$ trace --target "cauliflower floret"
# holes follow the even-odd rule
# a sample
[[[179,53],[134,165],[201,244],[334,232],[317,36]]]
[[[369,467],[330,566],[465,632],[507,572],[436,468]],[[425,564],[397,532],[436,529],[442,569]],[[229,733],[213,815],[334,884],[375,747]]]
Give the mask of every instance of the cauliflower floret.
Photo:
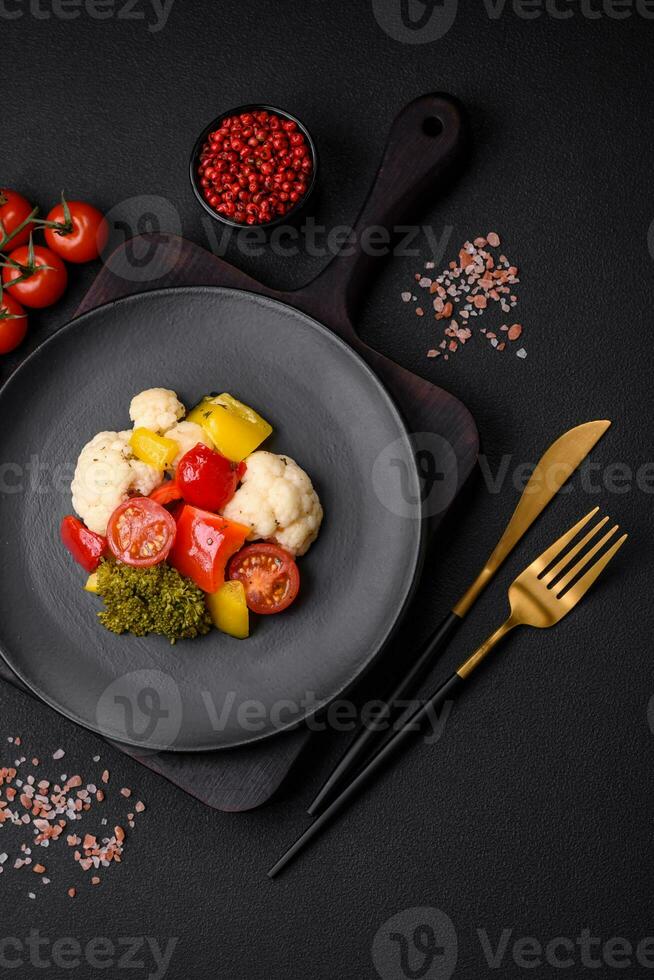
[[[161,388],[153,388],[141,392],[132,399],[130,406],[129,414],[135,428],[143,427],[160,434],[171,428],[174,424],[186,414],[186,410],[174,391]]]
[[[165,438],[171,439],[177,442],[180,448],[178,453],[172,465],[176,468],[182,456],[201,442],[213,450],[214,444],[208,433],[199,424],[189,421],[182,421],[174,424],[169,430],[164,433]]]
[[[131,430],[119,432],[102,432],[95,436],[81,451],[71,486],[73,508],[89,529],[99,534],[105,534],[109,518],[115,509],[125,500],[137,493],[147,496],[163,481],[163,473],[134,458],[129,444]]]
[[[250,539],[271,539],[295,555],[303,555],[317,538],[323,516],[323,509],[309,477],[292,458],[258,450],[246,459],[247,469],[240,488],[222,511],[224,517],[251,527]]]

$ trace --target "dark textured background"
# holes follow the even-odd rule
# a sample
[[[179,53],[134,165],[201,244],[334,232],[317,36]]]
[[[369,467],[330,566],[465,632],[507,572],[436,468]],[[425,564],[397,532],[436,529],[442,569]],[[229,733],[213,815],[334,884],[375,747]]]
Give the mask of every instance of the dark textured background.
[[[1,118],[0,183],[17,187],[46,207],[61,189],[108,209],[133,195],[158,194],[174,203],[184,235],[210,245],[185,174],[189,147],[208,119],[229,106],[259,99],[286,107],[303,118],[317,140],[323,164],[317,219],[331,226],[351,220],[373,175],[392,115],[408,100],[428,90],[450,90],[466,104],[471,115],[475,153],[460,181],[424,216],[438,234],[452,226],[451,251],[469,236],[496,229],[522,274],[519,312],[529,356],[525,362],[475,341],[447,364],[425,360],[434,321],[416,319],[398,298],[420,263],[397,256],[378,280],[361,315],[361,333],[373,346],[459,395],[474,413],[493,469],[506,452],[514,464],[534,460],[550,440],[573,423],[609,416],[615,425],[592,456],[602,467],[620,461],[634,470],[652,457],[652,260],[647,238],[654,211],[652,185],[654,20],[585,17],[524,19],[509,8],[492,20],[480,4],[462,4],[450,33],[433,43],[406,45],[385,35],[365,0],[176,2],[165,30],[153,35],[140,21],[0,19],[5,84]],[[652,678],[650,568],[653,496],[633,487],[621,493],[583,491],[578,477],[570,494],[559,497],[484,598],[432,679],[443,676],[503,615],[505,587],[531,556],[575,517],[597,502],[630,531],[631,540],[594,596],[556,631],[517,635],[457,707],[438,747],[417,746],[335,829],[275,884],[265,878],[265,868],[306,825],[304,809],[345,743],[342,736],[318,736],[275,802],[258,812],[238,816],[212,812],[23,695],[1,687],[1,738],[21,733],[28,757],[67,748],[64,772],[85,769],[99,750],[119,785],[134,785],[148,806],[121,866],[96,889],[83,882],[74,904],[63,889],[77,880],[67,856],[51,851],[52,885],[45,889],[30,872],[7,869],[0,879],[3,936],[27,937],[31,927],[50,937],[148,936],[180,938],[167,976],[248,980],[375,978],[371,949],[377,930],[395,913],[418,905],[442,909],[454,922],[460,943],[456,977],[471,980],[490,974],[476,930],[487,929],[496,944],[503,928],[547,942],[558,935],[575,939],[585,927],[604,941],[620,935],[635,943],[654,933],[652,912],[654,744],[647,717]],[[477,479],[432,551],[416,607],[394,652],[396,664],[457,597],[498,536],[517,496],[509,481],[494,495]],[[299,284],[322,263],[307,256],[245,258],[231,247],[228,257],[275,286]],[[35,321],[29,344],[36,344],[70,317],[97,270],[76,271],[65,302]],[[559,975],[551,965],[525,972],[507,954],[501,977]],[[577,956],[569,975],[611,976],[614,968],[585,969]],[[49,977],[108,975],[88,968],[46,971]],[[0,831],[0,850],[12,851],[19,838],[7,827]],[[47,975],[28,963],[12,975]],[[147,967],[108,974],[146,977]],[[5,377],[18,358],[6,358],[0,368]],[[635,963],[624,976],[650,975]],[[5,746],[2,765],[16,754]]]

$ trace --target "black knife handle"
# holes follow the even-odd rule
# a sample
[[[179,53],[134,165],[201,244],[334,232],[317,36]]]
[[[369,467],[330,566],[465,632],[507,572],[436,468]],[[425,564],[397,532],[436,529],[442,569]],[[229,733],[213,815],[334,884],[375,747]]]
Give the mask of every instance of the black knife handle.
[[[438,689],[425,704],[415,710],[404,723],[377,751],[368,762],[320,814],[310,826],[273,867],[268,873],[269,877],[273,878],[300,853],[309,842],[319,834],[322,830],[362,789],[369,780],[388,763],[390,757],[409,739],[417,737],[417,732],[423,728],[430,716],[441,708],[448,701],[454,699],[466,681],[457,673],[453,673]]]
[[[403,676],[371,723],[360,728],[353,741],[334,769],[308,809],[309,815],[316,815],[322,812],[347,781],[359,770],[372,751],[373,745],[379,741],[380,726],[387,726],[388,720],[398,711],[398,703],[413,695],[435,661],[445,648],[463,620],[454,613],[449,613],[427,642],[408,673]]]

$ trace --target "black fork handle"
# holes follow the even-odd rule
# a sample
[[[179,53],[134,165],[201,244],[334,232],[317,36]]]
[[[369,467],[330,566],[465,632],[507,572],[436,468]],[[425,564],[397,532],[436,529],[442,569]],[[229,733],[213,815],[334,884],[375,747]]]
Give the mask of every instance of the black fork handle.
[[[398,730],[378,750],[347,786],[332,801],[267,874],[270,878],[274,878],[342,811],[374,776],[388,763],[393,755],[406,743],[415,738],[433,713],[441,709],[446,702],[454,699],[466,682],[458,673],[453,673],[438,689],[425,704],[415,710]]]
[[[386,699],[385,703],[370,725],[361,727],[347,750],[332,772],[308,809],[308,813],[314,816],[322,812],[352,777],[363,765],[370,755],[382,729],[398,709],[398,703],[413,695],[435,661],[444,650],[463,620],[456,613],[450,612],[429,639],[411,668]]]

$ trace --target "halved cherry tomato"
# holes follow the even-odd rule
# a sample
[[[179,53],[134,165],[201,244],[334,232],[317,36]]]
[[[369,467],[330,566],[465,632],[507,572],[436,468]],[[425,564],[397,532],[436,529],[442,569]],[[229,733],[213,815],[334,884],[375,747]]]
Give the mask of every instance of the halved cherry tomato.
[[[170,553],[170,564],[182,574],[191,579],[206,593],[215,593],[225,580],[225,566],[230,557],[241,548],[250,530],[249,528],[203,510],[185,504],[177,517],[177,533],[174,545]]]
[[[75,560],[87,571],[91,573],[97,569],[101,559],[107,553],[107,542],[106,538],[91,531],[75,516],[66,516],[62,521],[60,530],[62,542]]]
[[[217,512],[232,498],[246,469],[246,463],[233,463],[220,453],[203,444],[199,443],[185,454],[177,465],[176,480],[182,492],[182,496],[187,503],[205,510]]]
[[[97,259],[107,243],[109,232],[109,226],[102,212],[90,204],[78,201],[61,202],[49,212],[46,219],[59,227],[46,227],[44,234],[48,247],[63,259],[72,263],[83,263]]]
[[[150,494],[148,498],[163,506],[182,499],[182,494],[176,480],[168,480],[163,483]]]
[[[22,306],[12,297],[7,292],[3,292],[0,287],[0,354],[5,354],[15,349],[25,338],[28,326],[28,319]]]
[[[9,248],[14,249],[28,242],[31,233],[34,229],[33,223],[27,220],[37,211],[24,196],[8,188],[1,188],[0,193],[0,251],[5,251]],[[15,234],[13,233],[25,222],[23,228]]]
[[[68,276],[66,268],[60,257],[43,246],[34,246],[31,251],[29,245],[12,250],[7,260],[13,265],[4,266],[2,272],[2,281],[7,290],[24,306],[36,308],[43,308],[54,304],[63,294],[67,286]]]
[[[229,579],[241,581],[245,588],[247,606],[252,611],[259,614],[276,614],[288,608],[298,595],[300,583],[299,569],[292,555],[276,544],[267,542],[258,542],[247,546],[234,556],[229,565]]]
[[[136,567],[148,567],[165,561],[174,543],[176,534],[176,526],[174,518],[159,504],[149,498],[141,497],[134,497],[121,504],[113,513],[108,523],[107,536],[109,548],[116,558],[125,564]]]

